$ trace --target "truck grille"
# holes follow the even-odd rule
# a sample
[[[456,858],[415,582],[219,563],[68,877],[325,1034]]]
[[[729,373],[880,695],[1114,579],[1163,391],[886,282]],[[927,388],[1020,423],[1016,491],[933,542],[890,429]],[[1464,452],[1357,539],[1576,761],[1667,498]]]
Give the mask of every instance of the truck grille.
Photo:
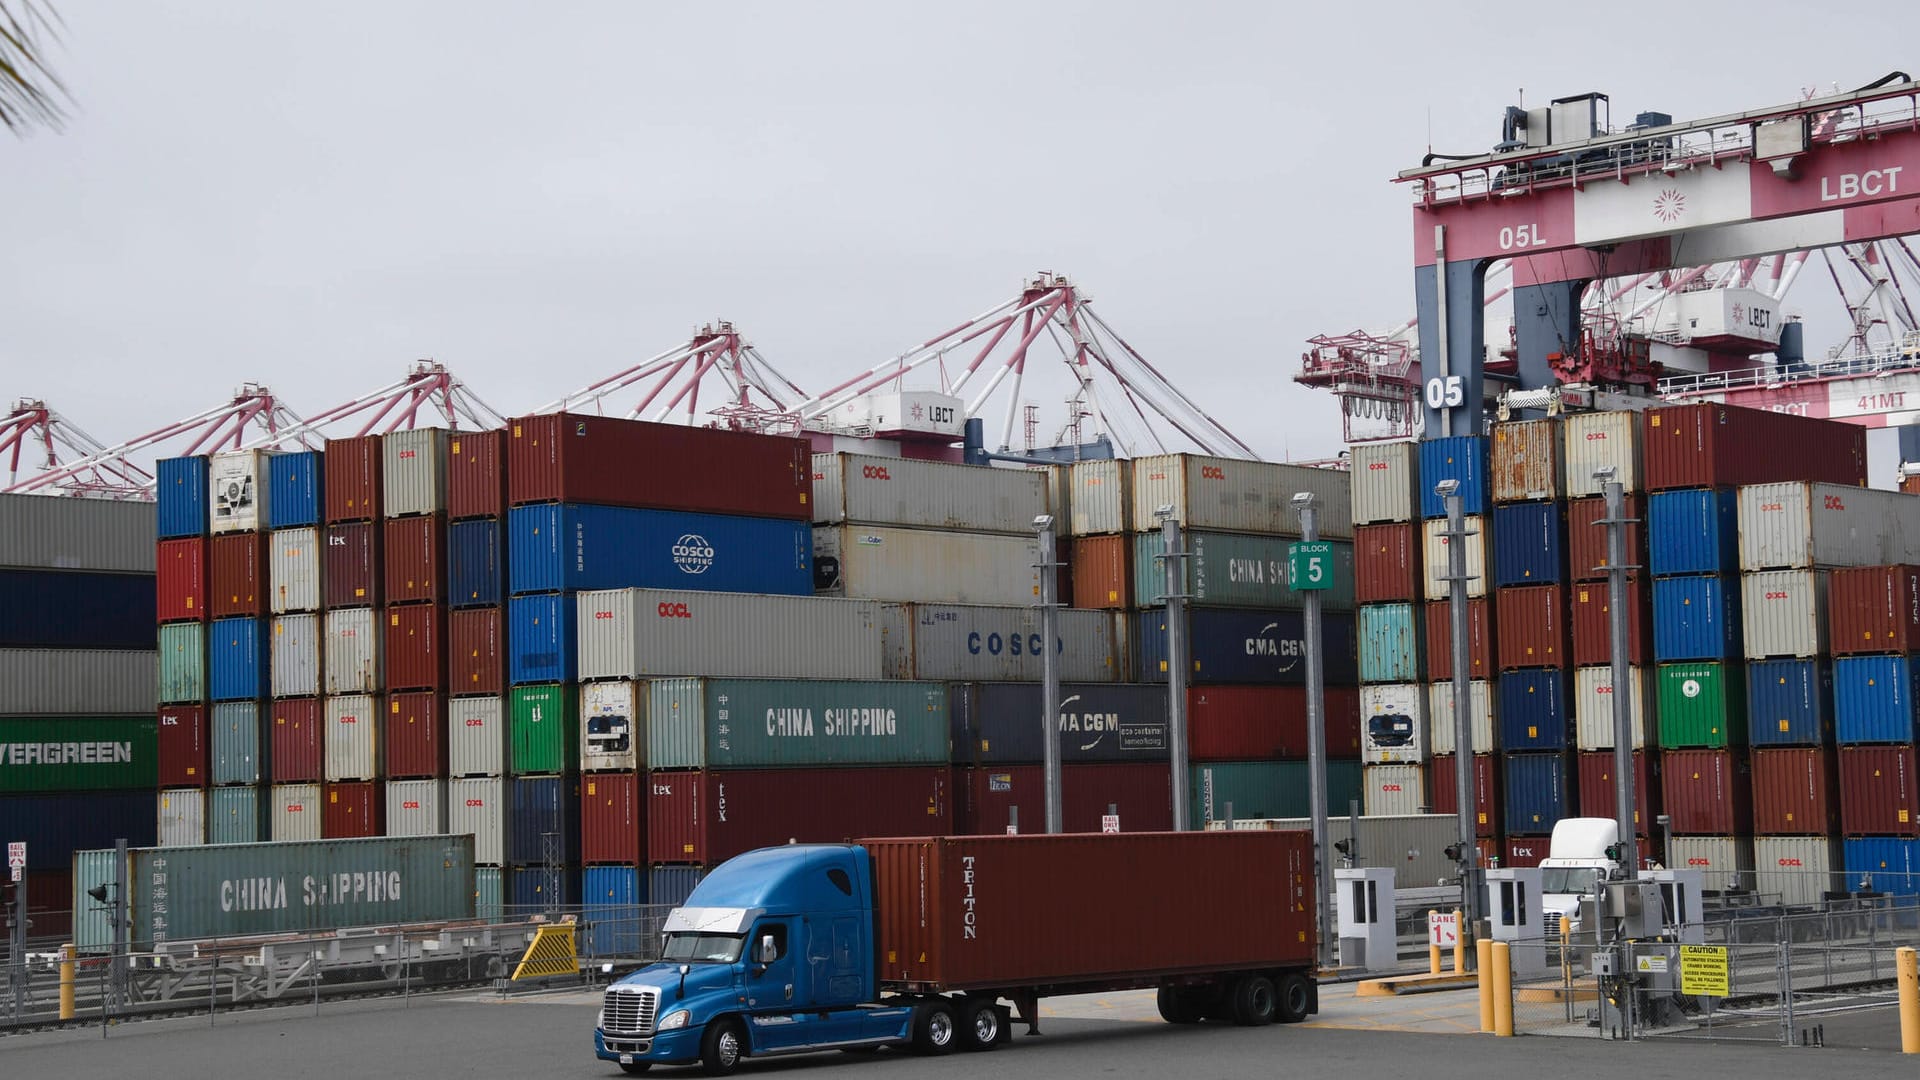
[[[606,990],[601,1024],[603,1032],[631,1036],[650,1035],[654,1029],[658,999],[658,990],[650,987],[616,987]]]

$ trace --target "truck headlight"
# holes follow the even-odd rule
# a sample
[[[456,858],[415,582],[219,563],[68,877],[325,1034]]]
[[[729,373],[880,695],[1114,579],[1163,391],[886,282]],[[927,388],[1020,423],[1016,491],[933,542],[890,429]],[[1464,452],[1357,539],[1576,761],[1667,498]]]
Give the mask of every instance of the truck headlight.
[[[658,1026],[658,1030],[663,1031],[679,1029],[686,1027],[690,1019],[688,1011],[681,1009],[669,1013],[664,1016]]]

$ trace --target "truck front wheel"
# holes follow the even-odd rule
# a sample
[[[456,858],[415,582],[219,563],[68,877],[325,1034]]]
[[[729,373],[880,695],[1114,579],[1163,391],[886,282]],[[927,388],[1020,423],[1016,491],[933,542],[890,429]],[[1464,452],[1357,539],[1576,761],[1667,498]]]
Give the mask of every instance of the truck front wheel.
[[[1300,1023],[1307,1019],[1312,1010],[1313,987],[1307,977],[1299,973],[1291,973],[1282,977],[1277,983],[1277,1017],[1281,1023]]]
[[[724,1017],[712,1021],[702,1040],[701,1070],[708,1076],[725,1076],[732,1073],[746,1053],[745,1031],[738,1018]]]
[[[970,1051],[983,1051],[996,1049],[1006,1041],[1008,1017],[993,1000],[988,998],[969,998],[963,1002],[960,1013],[960,1037],[963,1048]]]
[[[1233,1021],[1240,1026],[1260,1026],[1274,1022],[1276,1007],[1276,992],[1273,982],[1264,976],[1253,975],[1240,978],[1234,983],[1231,994],[1231,1008]]]
[[[916,1052],[925,1055],[945,1055],[954,1049],[957,1033],[956,1017],[952,1005],[944,1000],[936,999],[924,1002],[916,1008],[913,1029],[913,1046]]]

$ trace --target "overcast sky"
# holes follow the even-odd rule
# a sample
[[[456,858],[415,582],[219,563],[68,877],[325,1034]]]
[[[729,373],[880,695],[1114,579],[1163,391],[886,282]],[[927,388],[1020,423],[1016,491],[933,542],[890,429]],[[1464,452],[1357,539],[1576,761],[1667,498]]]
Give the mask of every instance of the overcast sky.
[[[1920,6],[1875,4],[1871,31],[1822,20],[1803,2],[1479,5],[1387,4],[867,4],[123,3],[63,1],[66,33],[53,58],[79,103],[65,132],[0,140],[0,196],[8,214],[0,283],[9,313],[0,394],[41,397],[108,443],[218,403],[240,381],[267,381],[297,410],[309,413],[395,379],[415,357],[445,361],[501,412],[524,411],[683,339],[698,322],[727,317],[807,389],[823,389],[1009,296],[1039,267],[1074,275],[1114,327],[1264,456],[1325,457],[1339,448],[1335,401],[1290,382],[1307,336],[1359,327],[1384,328],[1412,315],[1409,197],[1389,179],[1433,148],[1462,154],[1492,147],[1504,105],[1599,89],[1611,94],[1616,124],[1647,108],[1690,119],[1795,100],[1803,86],[1852,88],[1913,62]],[[1831,288],[1809,273],[1792,300],[1809,309],[1832,307]],[[1056,381],[1027,395],[1052,406],[1066,386]]]

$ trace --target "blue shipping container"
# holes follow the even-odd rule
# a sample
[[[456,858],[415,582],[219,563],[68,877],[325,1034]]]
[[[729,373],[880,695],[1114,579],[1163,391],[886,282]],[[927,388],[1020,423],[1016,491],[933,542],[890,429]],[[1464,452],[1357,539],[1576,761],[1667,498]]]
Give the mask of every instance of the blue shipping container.
[[[1497,505],[1493,509],[1491,546],[1495,584],[1499,587],[1556,584],[1566,581],[1565,524],[1562,504],[1557,502],[1530,502]]]
[[[233,701],[264,698],[268,696],[267,619],[236,617],[212,620],[208,637],[208,677],[211,699],[215,701]]]
[[[1416,618],[1416,606],[1408,603],[1361,606],[1358,611],[1358,673],[1362,683],[1406,683],[1419,681],[1422,677],[1419,659],[1425,633],[1424,622]]]
[[[1228,609],[1194,609],[1189,612],[1189,643],[1193,667],[1190,682],[1211,684],[1234,683],[1273,685],[1305,685],[1303,616],[1301,612]],[[1354,616],[1330,613],[1322,615],[1323,668],[1326,685],[1355,685],[1358,676]],[[1133,619],[1135,648],[1139,657],[1141,682],[1166,682],[1167,638],[1164,611],[1139,612]]]
[[[161,458],[156,464],[157,539],[203,536],[209,533],[208,501],[210,488],[209,460],[205,457]]]
[[[1739,602],[1740,590],[1737,577],[1712,575],[1656,579],[1653,584],[1655,655],[1659,663],[1690,660],[1737,660],[1743,656]]]
[[[511,895],[509,899],[508,914],[510,918],[522,918],[569,908],[578,903],[580,868],[576,866],[558,867],[551,875],[544,867],[517,867],[507,871],[511,876]]]
[[[511,779],[509,802],[511,818],[507,833],[506,862],[521,866],[545,864],[545,852],[542,836],[553,833],[561,863],[571,865],[579,862],[579,784],[576,776],[538,776]]]
[[[1754,746],[1818,746],[1827,742],[1831,713],[1828,705],[1833,693],[1833,672],[1823,662],[1811,659],[1754,661],[1748,667],[1748,702],[1750,739]]]
[[[684,903],[707,871],[707,867],[686,865],[660,865],[651,868],[648,875],[648,892],[649,902],[656,905],[678,905]]]
[[[1502,747],[1508,751],[1547,750],[1566,750],[1572,747],[1574,715],[1569,705],[1568,673],[1561,669],[1530,669],[1505,672],[1500,675],[1497,688],[1497,706]]]
[[[156,588],[154,575],[50,570],[0,569],[0,647],[152,651],[156,648]]]
[[[1649,501],[1647,531],[1649,550],[1649,572],[1656,577],[1664,576],[1733,573],[1738,569],[1737,491],[1733,488],[1670,490],[1653,494]]]
[[[1889,837],[1846,838],[1843,848],[1846,887],[1850,891],[1860,890],[1863,879],[1867,882],[1868,891],[1909,896],[1920,894],[1920,840]]]
[[[813,595],[812,528],[808,522],[578,504],[540,504],[513,508],[509,514],[509,588],[513,594],[634,587],[685,589],[791,595]]]
[[[508,603],[508,677],[512,684],[574,681],[577,667],[576,595],[571,593],[515,596]]]
[[[224,787],[210,789],[206,811],[206,835],[208,844],[261,843],[270,840],[270,826],[266,819],[267,800],[260,798],[261,788],[251,785]]]
[[[116,839],[125,837],[131,846],[153,846],[156,841],[158,817],[154,790],[23,796],[0,796],[0,831],[6,842],[21,841],[27,844],[27,871],[70,869],[74,851],[114,847]]]
[[[584,942],[585,956],[592,958],[638,956],[643,947],[650,948],[657,922],[650,926],[642,908],[645,902],[646,870],[624,866],[595,866],[585,868],[582,875],[583,920],[587,923]]]
[[[496,606],[504,601],[505,551],[503,525],[498,519],[474,519],[451,523],[447,528],[447,562],[449,606],[453,608]]]
[[[1489,439],[1484,436],[1460,436],[1424,440],[1419,445],[1419,465],[1421,513],[1424,518],[1446,517],[1445,502],[1433,489],[1441,480],[1452,479],[1458,481],[1463,515],[1484,514],[1491,505],[1489,469]]]
[[[267,528],[272,529],[317,526],[321,521],[324,499],[323,468],[323,454],[316,452],[298,452],[271,455],[267,462],[267,485],[269,490]]]
[[[1573,812],[1571,757],[1563,753],[1506,754],[1504,771],[1506,832],[1513,835],[1550,835],[1555,823]]]
[[[216,785],[265,783],[270,777],[263,750],[271,743],[262,739],[262,712],[257,701],[234,701],[215,705],[210,712],[212,763],[212,782]]]
[[[1920,702],[1920,668],[1909,655],[1844,657],[1836,660],[1832,669],[1836,742],[1842,745],[1885,743],[1910,743],[1920,736],[1920,715],[1916,715],[1916,702]]]

